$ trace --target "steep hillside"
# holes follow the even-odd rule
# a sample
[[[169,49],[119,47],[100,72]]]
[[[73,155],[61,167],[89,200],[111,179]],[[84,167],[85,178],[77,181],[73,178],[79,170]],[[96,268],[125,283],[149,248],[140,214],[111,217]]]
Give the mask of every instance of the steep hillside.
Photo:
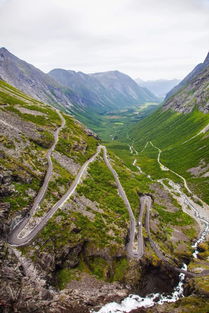
[[[92,108],[97,111],[105,111],[114,107],[114,105],[108,97],[108,91],[93,77],[84,73],[67,70],[59,69],[55,69],[51,71],[50,70],[49,75],[64,86],[71,88],[75,92],[80,95],[82,101]]]
[[[193,92],[192,87],[193,85],[195,88],[195,80],[197,84],[199,79],[199,83],[200,83],[202,78],[201,77],[203,74],[203,81],[205,76],[204,71],[208,69],[209,65],[209,53],[208,53],[203,63],[198,64],[182,81],[167,94],[166,99],[166,100],[170,100],[169,98],[180,93],[181,95],[181,90],[188,92],[192,93]],[[184,102],[184,99],[182,99],[182,102]],[[197,77],[197,81],[196,79]]]
[[[129,76],[118,71],[110,71],[108,72],[95,73],[91,75],[98,80],[103,87],[107,90],[112,101],[114,103],[119,107],[122,105],[126,107],[129,105],[134,105],[141,104],[147,102],[155,102],[159,99],[150,92],[150,91],[145,88],[138,86],[134,80],[129,77]]]
[[[143,80],[139,78],[135,79],[135,80],[139,86],[145,87],[147,88],[158,97],[163,98],[165,97],[167,93],[177,85],[180,81],[181,80],[175,79],[168,80],[164,79],[154,80],[143,81]]]
[[[1,200],[0,205],[1,227],[0,248],[0,273],[1,277],[0,298],[0,307],[3,312],[29,312],[36,310],[43,312],[58,312],[59,308],[57,301],[69,310],[76,304],[79,313],[78,297],[72,294],[74,287],[66,290],[64,298],[57,290],[62,289],[72,280],[84,272],[84,284],[90,283],[102,292],[104,298],[116,294],[115,287],[98,281],[95,277],[104,278],[108,275],[108,267],[107,258],[116,269],[118,264],[123,267],[127,264],[124,247],[125,238],[127,234],[128,215],[122,200],[118,196],[112,175],[105,167],[99,152],[96,156],[98,141],[91,132],[71,117],[56,111],[51,107],[29,97],[18,90],[1,81],[0,86],[0,180],[1,184],[0,191]],[[27,221],[28,225],[24,230],[23,238],[43,220],[54,205],[70,190],[72,182],[83,169],[83,164],[95,154],[95,161],[90,168],[88,176],[83,177],[83,182],[69,201],[65,201],[63,208],[58,210],[43,229],[32,244],[25,248],[19,249],[9,246],[7,243],[11,230]],[[80,302],[82,307],[85,299],[90,300],[91,296],[85,288],[80,295]],[[112,277],[117,272],[112,268]],[[122,291],[121,296],[126,295],[126,291]],[[107,196],[103,197],[104,189]],[[118,286],[119,290],[123,287]]]
[[[70,89],[64,88],[52,78],[38,69],[24,61],[23,61],[12,54],[5,48],[0,48],[0,75],[3,80],[38,100],[40,100],[50,104],[63,106],[72,107],[72,101],[74,101],[76,97]]]
[[[61,108],[76,115],[77,118],[87,120],[89,124],[95,113],[103,113],[111,109],[119,109],[130,106],[137,105],[150,101],[157,101],[157,98],[144,88],[138,86],[131,78],[124,74],[118,72],[114,72],[114,85],[112,80],[113,76],[107,73],[103,75],[110,81],[106,87],[95,77],[98,75],[89,75],[79,72],[60,70],[54,70],[49,73],[50,75],[44,73],[38,69],[13,55],[6,48],[0,48],[0,76],[3,80],[19,89],[29,95],[37,99]],[[113,90],[109,90],[110,85],[112,85]]]
[[[192,189],[200,195],[209,203],[209,185],[208,176],[209,152],[208,135],[209,115],[196,110],[186,114],[175,113],[169,110],[165,112],[159,110],[139,123],[134,128],[130,130],[129,135],[134,141],[134,145],[137,150],[140,151],[144,148],[145,144],[150,141],[162,150],[161,159],[165,165],[187,178]],[[155,153],[152,157],[156,159]],[[146,154],[146,150],[142,152]],[[205,131],[200,132],[205,129]],[[197,168],[196,173],[195,168]]]
[[[145,144],[150,141],[162,150],[161,158],[165,165],[187,178],[192,189],[204,198],[209,203],[209,182],[208,178],[209,158],[209,143],[208,139],[209,123],[209,67],[208,56],[204,64],[204,69],[201,65],[201,71],[193,71],[197,74],[188,76],[192,77],[186,86],[165,101],[162,108],[144,120],[140,122],[130,130],[129,136],[134,140],[137,150],[142,150]]]
[[[182,210],[174,195],[170,195],[159,182],[151,180],[147,175],[139,172],[134,166],[130,169],[115,154],[108,152],[104,146],[98,146],[98,141],[91,132],[70,116],[62,113],[45,104],[33,99],[1,80],[0,85],[0,179],[1,183],[0,226],[0,274],[1,278],[0,295],[0,306],[3,312],[30,312],[34,311],[51,313],[64,312],[87,312],[108,301],[121,299],[131,292],[127,285],[142,292],[171,292],[178,279],[178,275],[173,268],[180,265],[184,258],[191,259],[191,242],[197,234],[198,224]],[[148,199],[152,207],[148,210],[150,217],[150,229],[144,223],[143,234],[135,221],[143,217],[139,213],[139,204],[143,204],[144,199]],[[142,241],[145,251],[135,256],[137,244]],[[169,257],[169,268],[165,257],[161,258],[162,253]],[[147,284],[147,274],[152,281],[152,285]],[[129,154],[132,163],[134,156]],[[155,200],[152,204],[151,195]]]

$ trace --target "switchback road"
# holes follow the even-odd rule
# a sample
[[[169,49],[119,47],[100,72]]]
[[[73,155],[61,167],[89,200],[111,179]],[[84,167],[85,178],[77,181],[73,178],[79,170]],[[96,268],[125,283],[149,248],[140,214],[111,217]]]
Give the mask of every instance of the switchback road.
[[[108,157],[106,147],[101,145],[97,147],[97,151],[90,159],[86,161],[80,169],[75,179],[68,190],[56,204],[49,210],[38,224],[25,236],[21,236],[21,234],[24,229],[29,222],[30,219],[38,209],[40,203],[43,199],[47,190],[49,181],[53,172],[53,165],[51,159],[51,155],[57,143],[59,136],[59,132],[65,126],[65,121],[62,115],[58,113],[62,121],[62,125],[55,131],[54,136],[54,143],[47,153],[48,167],[47,172],[45,176],[44,182],[37,195],[35,199],[29,215],[20,222],[16,226],[12,231],[9,236],[8,242],[13,246],[23,246],[29,244],[34,238],[43,228],[51,217],[55,214],[56,211],[62,207],[75,191],[83,176],[91,162],[95,161],[95,160],[103,149],[103,156],[105,163],[109,169],[112,173],[118,188],[119,195],[123,200],[126,207],[128,211],[130,220],[129,233],[129,241],[127,245],[127,253],[129,257],[139,258],[139,253],[133,249],[134,245],[136,229],[136,223],[134,215],[131,206],[124,190],[120,182],[119,177],[117,173],[113,168]]]

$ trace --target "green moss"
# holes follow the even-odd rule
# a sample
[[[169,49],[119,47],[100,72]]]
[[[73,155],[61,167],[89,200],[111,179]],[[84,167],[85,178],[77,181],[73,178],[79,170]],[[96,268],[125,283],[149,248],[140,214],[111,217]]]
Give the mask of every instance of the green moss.
[[[57,278],[57,284],[59,288],[60,289],[64,289],[71,280],[75,280],[79,279],[79,274],[77,269],[72,269],[64,268],[58,271],[56,276]]]
[[[209,309],[209,301],[207,298],[195,296],[191,296],[189,297],[185,297],[176,302],[172,307],[180,309],[181,311],[178,312],[187,313],[208,313]],[[171,310],[172,310],[172,308],[170,308]]]
[[[116,261],[114,263],[114,275],[112,279],[112,281],[124,281],[126,273],[127,272],[129,267],[129,263],[127,259],[127,258],[123,257],[125,258],[116,259]]]
[[[13,141],[2,135],[0,135],[0,144],[3,144],[6,148],[10,149],[14,149],[15,147],[15,145]]]
[[[89,257],[87,263],[88,261],[88,265],[90,269],[90,270],[97,278],[105,280],[108,278],[108,274],[109,268],[107,261],[104,258],[100,257]]]
[[[193,239],[196,237],[197,237],[197,230],[194,228],[190,228],[192,227],[188,228],[184,228],[183,231],[183,232],[188,238]]]

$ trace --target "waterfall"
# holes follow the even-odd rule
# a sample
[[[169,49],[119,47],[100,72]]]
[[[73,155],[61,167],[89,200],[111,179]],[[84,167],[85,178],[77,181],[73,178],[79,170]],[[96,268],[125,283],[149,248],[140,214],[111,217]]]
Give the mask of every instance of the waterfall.
[[[185,274],[180,272],[179,276],[179,280],[178,285],[174,287],[173,292],[169,295],[157,293],[153,293],[146,296],[147,297],[142,297],[138,295],[131,294],[127,297],[120,303],[113,302],[105,305],[98,311],[93,311],[90,313],[127,313],[135,309],[142,308],[148,308],[153,306],[157,304],[161,305],[165,303],[175,302],[176,301],[183,297],[184,288],[184,284]],[[195,249],[193,253],[193,257],[197,259],[198,251],[198,244],[204,241],[209,230],[209,223],[204,222],[206,226],[200,237],[192,246]],[[187,271],[187,266],[184,262],[181,269]]]

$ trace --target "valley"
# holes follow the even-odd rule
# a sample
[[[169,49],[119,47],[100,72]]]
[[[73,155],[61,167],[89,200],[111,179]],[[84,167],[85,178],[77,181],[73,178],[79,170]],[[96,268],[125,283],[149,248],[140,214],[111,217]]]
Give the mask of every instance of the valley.
[[[128,312],[142,308],[149,312],[180,312],[197,313],[195,304],[200,301],[202,310],[208,310],[209,258],[208,240],[209,224],[208,164],[209,160],[207,96],[208,92],[208,67],[204,65],[182,89],[159,105],[151,95],[136,105],[133,90],[139,98],[141,91],[129,77],[117,71],[88,75],[71,71],[55,70],[53,77],[59,74],[59,82],[53,83],[63,101],[58,101],[58,93],[52,103],[46,97],[46,85],[34,90],[36,99],[31,97],[27,84],[22,85],[28,94],[0,79],[0,182],[0,201],[1,231],[0,245],[2,286],[0,290],[0,304],[6,312],[59,312],[61,306],[65,312]],[[29,70],[35,73],[34,84],[53,84],[48,74],[40,73],[30,65],[24,64],[26,77]],[[111,90],[111,101],[104,110],[102,102],[94,109],[96,98],[106,96],[107,89]],[[2,58],[10,59],[22,70],[23,63],[1,49]],[[63,88],[69,88],[72,81],[76,83],[64,99]],[[92,92],[88,98],[86,93],[88,88]],[[181,107],[179,92],[184,100]],[[88,80],[90,87],[83,89]],[[127,96],[131,102],[126,106]],[[98,89],[104,93],[98,95]],[[75,103],[68,104],[74,98]],[[150,96],[153,101],[147,101]],[[91,87],[93,82],[96,88]]]
[[[100,115],[100,123],[93,125],[92,128],[98,135],[102,140],[104,142],[108,142],[112,140],[117,140],[121,131],[122,130],[127,127],[131,127],[136,122],[141,120],[156,110],[159,106],[159,102],[148,102],[138,106],[127,109],[110,111]]]

